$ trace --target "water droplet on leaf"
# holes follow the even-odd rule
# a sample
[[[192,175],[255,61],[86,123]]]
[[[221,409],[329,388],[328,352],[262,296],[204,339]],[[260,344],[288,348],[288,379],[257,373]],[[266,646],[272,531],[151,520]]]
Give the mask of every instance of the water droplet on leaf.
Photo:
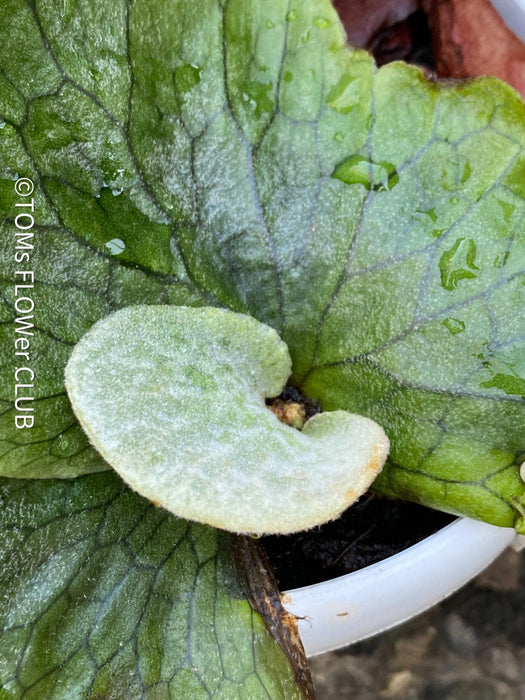
[[[506,223],[510,222],[512,216],[516,209],[516,205],[512,203],[496,198],[496,200],[502,209],[503,217]],[[525,172],[524,175],[525,177]]]
[[[506,253],[498,254],[495,259],[494,258],[493,267],[497,268],[501,268],[505,266],[508,260],[510,255],[509,251],[504,252]]]
[[[517,160],[514,166],[509,171],[504,179],[502,184],[514,193],[525,199],[525,157],[521,156]]]
[[[194,88],[200,83],[201,79],[202,68],[194,64],[188,63],[175,68],[175,80],[177,91],[182,94],[190,92]]]
[[[113,255],[118,255],[122,253],[126,248],[125,244],[123,240],[119,238],[114,238],[116,239],[112,239],[105,244],[106,248],[108,248],[110,253]]]
[[[265,113],[272,113],[274,106],[274,102],[267,94],[273,87],[273,83],[261,83],[257,81],[250,81],[243,84],[241,96],[245,104],[254,112],[256,117],[260,117]]]
[[[394,165],[385,161],[375,162],[359,155],[354,155],[344,161],[336,167],[332,174],[332,177],[340,180],[346,184],[362,184],[366,189],[375,191],[390,190],[400,181]]]
[[[416,211],[412,216],[413,219],[417,220],[425,231],[429,231],[432,236],[436,238],[440,238],[447,229],[447,227],[439,228],[439,224],[435,226],[439,219],[435,206],[426,210]]]
[[[90,72],[92,78],[95,83],[100,83],[103,79],[103,75],[100,71],[93,69]]]
[[[443,188],[448,191],[452,191],[460,189],[468,180],[471,176],[472,170],[471,166],[465,156],[458,154],[456,158],[450,159],[442,166],[441,175],[441,180]]]
[[[450,317],[443,320],[443,324],[452,335],[459,334],[465,330],[465,323],[461,320]]]
[[[317,27],[322,29],[326,29],[330,27],[332,23],[329,19],[321,16],[318,16],[314,18],[314,23]]]
[[[439,266],[441,277],[441,283],[444,289],[451,291],[455,289],[459,281],[463,279],[473,279],[477,277],[479,269],[475,264],[476,254],[476,245],[473,239],[459,238],[449,250],[443,252],[439,262]]]
[[[52,444],[52,454],[58,455],[67,456],[68,452],[70,449],[72,441],[68,438],[67,434],[61,433],[55,439]]]
[[[525,397],[525,379],[515,373],[511,374],[501,373],[497,372],[490,380],[480,383],[480,386],[484,388],[496,388],[502,390],[508,395],[516,395]]]
[[[342,76],[338,83],[331,88],[328,93],[326,99],[326,104],[335,111],[344,114],[349,113],[360,102],[362,91],[361,80],[351,75],[347,74]]]

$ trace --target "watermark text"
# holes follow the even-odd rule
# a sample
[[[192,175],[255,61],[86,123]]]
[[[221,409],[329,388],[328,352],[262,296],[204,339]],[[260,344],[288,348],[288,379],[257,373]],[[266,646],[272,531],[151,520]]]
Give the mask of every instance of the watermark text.
[[[31,263],[34,246],[35,204],[33,195],[35,187],[33,182],[30,178],[21,177],[16,180],[14,187],[19,199],[15,204],[16,210],[14,222],[14,259],[16,263],[14,277],[14,306],[15,310],[14,331],[14,353],[15,357],[14,382],[15,406],[15,424],[17,429],[33,428],[35,422],[34,399],[35,374],[31,366],[31,345],[34,334],[34,315],[35,305],[33,297],[34,283],[34,272]]]

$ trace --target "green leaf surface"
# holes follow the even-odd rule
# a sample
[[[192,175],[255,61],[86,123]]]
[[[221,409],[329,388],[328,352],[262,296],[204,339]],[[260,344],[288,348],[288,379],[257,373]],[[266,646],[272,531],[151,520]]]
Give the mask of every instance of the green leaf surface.
[[[117,700],[187,698],[254,698],[301,698],[286,657],[243,595],[229,555],[227,535],[213,529],[179,520],[128,490],[113,472],[68,480],[0,480],[0,697],[4,700],[73,700],[102,698]]]
[[[248,316],[221,309],[159,306],[134,306],[120,310],[97,323],[76,346],[66,367],[66,387],[77,417],[95,447],[128,484],[144,496],[178,516],[238,533],[281,534],[304,530],[334,519],[367,490],[386,460],[389,442],[380,426],[366,418],[341,411],[319,413],[306,421],[301,431],[283,423],[267,406],[264,399],[279,396],[292,369],[287,347],[273,329]]]
[[[5,0],[0,38],[0,153],[3,171],[0,200],[5,219],[1,232],[2,286],[1,401],[2,472],[19,476],[67,476],[104,468],[78,429],[64,393],[62,373],[72,346],[97,319],[120,307],[136,303],[223,306],[249,314],[276,329],[291,350],[294,383],[329,409],[343,409],[369,416],[384,426],[392,445],[391,462],[376,485],[385,491],[506,525],[514,524],[525,493],[518,467],[524,453],[524,334],[525,108],[511,88],[489,78],[455,85],[428,83],[417,69],[394,63],[377,70],[369,56],[346,47],[336,14],[328,1],[242,0],[140,0],[58,5],[50,1]],[[29,431],[15,428],[13,318],[17,318],[14,253],[16,204],[26,200],[15,193],[16,176],[34,179],[35,222],[28,266],[35,270],[34,325],[29,359],[36,376],[32,391],[35,425]]]

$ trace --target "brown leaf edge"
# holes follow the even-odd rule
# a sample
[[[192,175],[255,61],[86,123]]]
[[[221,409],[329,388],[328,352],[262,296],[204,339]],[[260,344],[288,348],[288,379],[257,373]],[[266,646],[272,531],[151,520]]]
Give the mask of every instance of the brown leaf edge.
[[[264,549],[256,539],[251,537],[231,534],[230,539],[230,548],[234,565],[245,594],[254,610],[260,615],[270,633],[286,655],[295,675],[297,685],[305,700],[315,700],[315,691],[309,664],[300,637],[296,617],[285,610],[281,602],[279,587]]]

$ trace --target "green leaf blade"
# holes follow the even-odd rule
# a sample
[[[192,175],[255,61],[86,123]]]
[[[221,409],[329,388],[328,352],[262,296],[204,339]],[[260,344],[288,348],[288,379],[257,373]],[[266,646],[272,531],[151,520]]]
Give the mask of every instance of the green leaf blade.
[[[70,481],[2,481],[2,531],[21,530],[25,535],[0,580],[0,686],[7,697],[86,698],[192,697],[227,696],[287,698],[299,697],[288,662],[242,594],[228,554],[226,537],[213,530],[179,521],[127,491],[117,477],[108,473]],[[99,534],[111,509],[127,525],[100,540]],[[8,554],[2,546],[2,558]]]
[[[418,70],[397,62],[377,70],[368,55],[345,47],[342,29],[329,2],[314,0],[291,7],[279,0],[268,3],[196,3],[133,2],[128,15],[117,0],[100,9],[83,2],[59,16],[51,4],[41,3],[34,12],[21,2],[10,0],[5,9],[20,30],[3,37],[0,59],[6,90],[0,98],[2,177],[0,203],[7,219],[2,230],[3,295],[2,316],[7,331],[13,317],[11,245],[15,207],[12,179],[17,173],[37,181],[38,223],[56,230],[40,250],[48,262],[39,264],[38,282],[72,278],[75,289],[71,311],[63,308],[64,290],[44,292],[37,327],[45,330],[36,368],[43,377],[39,396],[59,392],[69,343],[101,316],[130,303],[217,305],[248,313],[277,329],[291,350],[294,383],[328,407],[356,410],[384,423],[401,468],[420,470],[439,437],[454,429],[462,439],[479,443],[480,452],[512,449],[517,466],[525,449],[514,425],[523,425],[523,283],[525,248],[523,237],[524,107],[517,95],[501,82],[484,78],[450,86],[427,82]],[[8,342],[2,345],[2,435],[8,435],[3,473],[22,476],[71,475],[105,466],[95,457],[51,462],[51,445],[71,424],[71,413],[46,408],[40,416],[53,429],[22,438],[36,446],[30,455],[20,446],[20,471],[12,445],[13,361]],[[347,184],[332,176],[343,163],[360,164],[361,180]],[[478,431],[456,426],[455,405],[468,411]],[[523,496],[520,482],[496,495],[509,504]],[[119,77],[96,79],[102,65]],[[392,393],[379,401],[375,393],[386,384]],[[13,55],[27,70],[13,72]],[[71,245],[85,248],[76,262]],[[83,25],[94,29],[81,43]],[[30,68],[38,80],[27,80]]]

